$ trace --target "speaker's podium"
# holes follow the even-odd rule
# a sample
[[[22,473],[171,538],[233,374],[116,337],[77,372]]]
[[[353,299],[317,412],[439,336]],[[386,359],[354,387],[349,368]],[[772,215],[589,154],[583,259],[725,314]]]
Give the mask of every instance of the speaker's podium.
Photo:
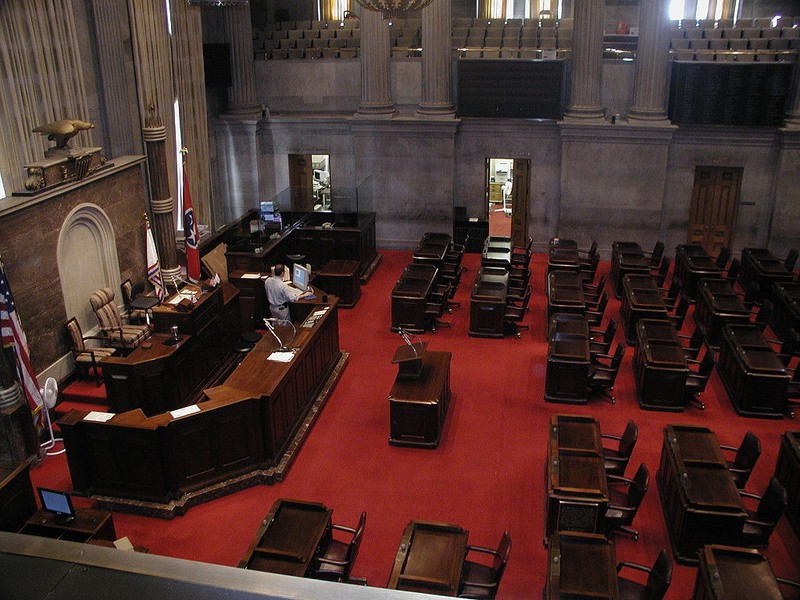
[[[430,448],[438,447],[450,398],[450,384],[449,380],[451,353],[427,350],[427,342],[407,343],[398,347],[392,360],[398,367],[397,377],[389,395],[390,411],[390,432],[389,441],[390,445]]]

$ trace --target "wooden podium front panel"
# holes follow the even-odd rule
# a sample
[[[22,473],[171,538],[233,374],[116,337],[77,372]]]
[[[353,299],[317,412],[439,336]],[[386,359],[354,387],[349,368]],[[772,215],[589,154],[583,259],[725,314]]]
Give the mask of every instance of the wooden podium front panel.
[[[397,379],[389,394],[390,416],[390,429],[389,444],[401,446],[415,446],[427,448],[436,448],[439,444],[450,397],[450,364],[452,353],[427,351],[423,355],[422,371],[418,379]]]

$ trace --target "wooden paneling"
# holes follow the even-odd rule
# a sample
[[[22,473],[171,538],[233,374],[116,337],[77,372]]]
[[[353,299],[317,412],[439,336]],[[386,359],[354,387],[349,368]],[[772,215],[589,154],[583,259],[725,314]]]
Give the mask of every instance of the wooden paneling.
[[[716,257],[724,246],[730,247],[740,189],[742,173],[742,168],[712,167],[697,167],[691,201],[687,243],[701,245],[711,257]]]

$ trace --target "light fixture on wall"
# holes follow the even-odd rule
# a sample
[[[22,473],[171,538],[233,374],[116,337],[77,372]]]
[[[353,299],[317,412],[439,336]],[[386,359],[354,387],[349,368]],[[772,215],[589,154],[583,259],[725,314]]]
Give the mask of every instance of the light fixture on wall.
[[[425,7],[430,4],[433,0],[356,0],[359,4],[368,9],[383,13],[384,18],[389,17],[400,17],[411,11],[417,11]]]
[[[188,0],[188,4],[193,6],[210,7],[240,6],[245,6],[249,4],[249,0]]]

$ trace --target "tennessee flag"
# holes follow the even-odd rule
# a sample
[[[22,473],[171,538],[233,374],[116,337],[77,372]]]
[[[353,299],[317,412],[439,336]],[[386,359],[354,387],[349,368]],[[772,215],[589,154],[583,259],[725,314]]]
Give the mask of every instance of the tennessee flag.
[[[184,222],[185,248],[187,275],[188,279],[194,283],[200,281],[200,262],[198,244],[199,237],[196,222],[194,216],[190,193],[185,160],[183,166],[183,200]]]
[[[150,225],[148,220],[146,223],[146,243],[147,277],[150,282],[154,286],[155,292],[160,301],[163,301],[165,297],[165,290],[158,255]]]

